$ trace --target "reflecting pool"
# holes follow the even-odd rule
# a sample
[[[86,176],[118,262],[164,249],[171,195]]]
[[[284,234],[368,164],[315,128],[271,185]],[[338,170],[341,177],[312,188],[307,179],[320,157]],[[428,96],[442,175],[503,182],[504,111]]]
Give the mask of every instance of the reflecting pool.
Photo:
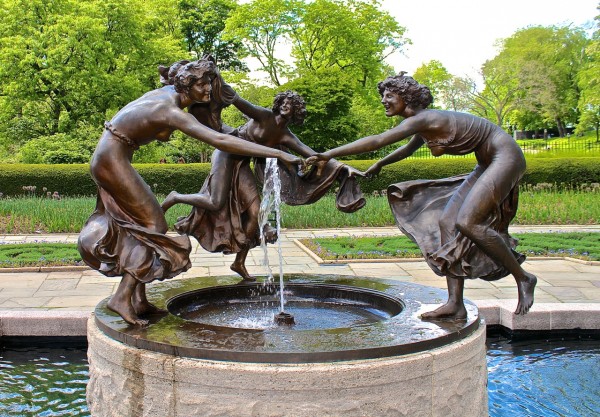
[[[490,416],[498,417],[529,416],[583,417],[600,416],[600,340],[579,340],[545,339],[513,341],[500,337],[487,337],[487,346],[489,410]]]
[[[88,378],[87,349],[85,338],[11,338],[7,340],[0,339],[0,416],[52,417],[57,416],[89,416],[85,395],[86,386]]]
[[[538,416],[549,417],[587,417],[600,415],[600,340],[588,339],[580,340],[544,339],[513,341],[498,335],[487,339],[489,410],[492,417]],[[48,417],[53,416],[89,416],[85,398],[85,389],[88,378],[85,338],[0,338],[0,416]]]

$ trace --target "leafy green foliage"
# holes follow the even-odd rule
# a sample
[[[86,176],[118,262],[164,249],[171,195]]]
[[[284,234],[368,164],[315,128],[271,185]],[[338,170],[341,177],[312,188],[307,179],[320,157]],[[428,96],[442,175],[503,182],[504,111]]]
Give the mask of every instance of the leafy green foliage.
[[[48,165],[2,164],[0,171],[0,191],[5,196],[17,196],[29,193],[24,191],[23,187],[36,186],[35,195],[44,197],[43,187],[52,193],[56,191],[62,196],[91,196],[96,194],[97,188],[89,173],[89,166],[85,164]],[[154,192],[165,194],[173,190],[186,193],[197,192],[210,172],[210,164],[205,163],[193,164],[134,164],[134,166]]]
[[[395,71],[383,62],[387,55],[401,51],[411,41],[405,37],[405,29],[381,8],[381,0],[254,0],[241,3],[235,0],[182,0],[172,3],[155,0],[89,1],[65,0],[0,0],[0,153],[2,162],[53,163],[76,163],[88,160],[101,132],[103,121],[111,118],[121,107],[158,85],[157,66],[207,53],[213,54],[228,80],[245,99],[270,108],[274,94],[286,88],[297,89],[307,100],[309,116],[304,126],[293,131],[312,148],[323,150],[392,128],[398,120],[384,116],[376,89],[377,82]],[[459,111],[470,111],[510,130],[558,127],[563,137],[566,124],[576,125],[578,134],[594,128],[600,142],[598,55],[598,29],[590,40],[582,27],[551,27],[524,28],[503,41],[499,55],[483,65],[484,88],[480,91],[472,80],[451,76],[438,60],[425,64],[413,75],[433,90],[436,106]],[[206,162],[213,148],[175,134],[172,143],[147,145],[134,154],[135,163],[153,163],[163,159],[174,161],[182,157],[189,162]],[[256,59],[272,85],[264,86],[247,76],[242,60],[245,56]],[[246,121],[233,107],[222,113],[226,123],[236,128]],[[390,151],[391,147],[360,156],[363,158],[380,157]],[[280,59],[285,52],[293,61]]]
[[[242,44],[237,38],[228,41],[223,39],[222,35],[225,28],[225,23],[227,19],[237,6],[236,2],[232,0],[180,0],[178,6],[180,14],[179,23],[186,42],[187,49],[198,57],[209,54],[213,57],[221,70],[249,71],[247,67],[240,59],[244,54]]]
[[[38,0],[1,0],[0,15],[3,23],[0,29],[0,82],[0,143],[18,147],[33,139],[43,137],[52,142],[57,134],[56,141],[65,143],[78,137],[78,130],[102,125],[103,120],[116,110],[158,84],[157,65],[179,59],[184,53],[179,42],[168,29],[168,25],[159,25],[153,8],[158,2],[154,0],[91,1],[61,0],[49,2]],[[69,155],[55,153],[53,161],[80,159],[73,155],[81,151],[68,148]]]
[[[427,86],[430,90],[434,100],[432,108],[443,108],[442,104],[440,100],[444,93],[449,87],[453,76],[448,72],[441,62],[436,60],[433,60],[423,64],[413,73],[413,78],[420,83]]]
[[[595,17],[596,23],[596,30],[591,41],[585,50],[586,60],[577,75],[579,88],[581,93],[579,98],[578,107],[581,116],[577,125],[576,133],[582,133],[591,128],[595,129],[596,141],[600,143],[600,72],[598,69],[600,65],[600,15]]]
[[[56,191],[61,195],[75,196],[80,195],[96,195],[96,186],[91,178],[88,164],[74,164],[54,165],[0,164],[0,192],[5,196],[16,196],[26,194],[23,186],[36,186],[36,195],[41,196],[43,187],[52,193]],[[360,178],[361,188],[368,194],[374,191],[386,190],[388,185],[407,180],[444,178],[471,172],[477,162],[472,158],[454,158],[420,159],[414,158],[385,166],[377,177],[369,180]],[[599,158],[583,157],[579,158],[533,158],[528,160],[528,167],[521,184],[557,183],[562,187],[577,186],[586,183],[600,183],[600,167]],[[140,174],[156,193],[165,194],[173,190],[185,193],[197,192],[210,172],[210,163],[165,164],[133,164]],[[354,160],[345,162],[362,171],[367,169],[376,161],[372,160]]]
[[[352,84],[338,70],[321,71],[318,77],[302,77],[284,85],[289,89],[296,91],[305,99],[308,114],[303,126],[292,127],[292,129],[304,143],[316,151],[323,151],[343,144],[357,137],[357,129],[349,119],[353,94]]]
[[[227,21],[224,35],[227,40],[242,40],[250,56],[258,60],[262,70],[268,74],[272,83],[277,86],[281,85],[280,76],[286,71],[286,65],[283,60],[276,57],[276,49],[279,42],[284,42],[290,30],[290,23],[295,18],[294,13],[296,1],[292,0],[255,0],[244,4],[236,8]]]
[[[535,26],[520,30],[503,41],[501,52],[493,59],[485,63],[483,70],[484,75],[494,81],[494,91],[504,92],[497,98],[507,100],[507,105],[519,107],[521,115],[513,118],[512,122],[523,128],[527,127],[523,115],[538,124],[536,128],[545,127],[550,123],[557,126],[561,136],[566,136],[565,124],[577,122],[576,108],[579,97],[576,75],[584,62],[585,56],[581,53],[589,42],[583,30],[579,28],[563,27],[543,27]],[[532,113],[538,116],[537,120],[527,115]],[[498,105],[502,100],[495,100]]]
[[[378,0],[359,1],[353,0],[317,0],[299,5],[298,20],[292,20],[292,27],[289,36],[293,45],[292,53],[301,74],[310,73],[317,75],[323,70],[334,68],[338,69],[350,76],[364,88],[380,80],[384,73],[385,67],[383,60],[392,53],[401,49],[407,40],[403,38],[405,29],[398,24],[387,12],[382,11]]]

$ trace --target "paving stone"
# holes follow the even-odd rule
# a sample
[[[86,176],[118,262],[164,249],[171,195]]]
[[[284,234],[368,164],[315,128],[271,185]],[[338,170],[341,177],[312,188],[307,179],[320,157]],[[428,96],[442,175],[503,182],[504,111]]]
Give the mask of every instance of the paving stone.
[[[80,279],[78,278],[66,279],[68,278],[56,279],[51,279],[49,278],[43,282],[39,287],[39,291],[55,291],[72,290],[76,289],[78,284]]]
[[[66,279],[64,278],[70,279],[75,277],[80,278],[82,275],[83,271],[66,271],[62,272],[49,272],[47,278],[49,280],[57,280]]]
[[[84,268],[78,271],[11,273],[0,273],[0,311],[15,311],[19,309],[35,311],[52,309],[92,311],[97,302],[113,293],[121,277],[106,277],[96,271]],[[396,227],[381,228],[345,228],[326,230],[283,230],[281,245],[284,255],[284,273],[331,274],[400,280],[446,289],[446,279],[436,275],[423,260],[397,261],[393,262],[349,263],[320,265],[304,251],[297,246],[293,239],[305,237],[321,236],[402,235]],[[563,260],[543,260],[529,258],[524,267],[538,276],[534,307],[548,305],[592,306],[600,304],[600,265],[591,265]],[[498,321],[502,310],[511,317],[517,298],[517,287],[512,275],[498,281],[468,280],[466,284],[465,297],[483,304]],[[192,238],[194,252],[192,256],[193,268],[173,279],[186,279],[193,276],[235,276],[229,267],[236,255],[213,254],[206,251]],[[76,242],[77,234],[59,235],[15,235],[0,236],[0,241],[11,242],[40,240],[67,241]],[[265,277],[262,248],[257,247],[250,251],[246,262],[250,275]],[[279,257],[276,245],[268,245],[268,255],[273,273],[277,275],[279,271]],[[567,230],[552,226],[532,226],[532,231]],[[600,231],[600,226],[592,226],[593,231]],[[511,226],[511,231],[525,229]],[[526,323],[512,320],[515,324]],[[544,309],[540,307],[538,312],[542,313]]]
[[[51,308],[70,308],[86,310],[92,311],[99,302],[111,294],[97,294],[95,295],[68,295],[57,297],[52,297],[45,306]]]
[[[561,301],[568,300],[585,300],[586,298],[582,292],[578,289],[574,288],[562,287],[546,287],[544,290],[548,293],[555,296]]]
[[[29,309],[32,308],[40,308],[47,307],[47,303],[51,300],[52,297],[12,297],[5,301],[0,303],[0,308],[14,308],[12,309],[21,308]]]

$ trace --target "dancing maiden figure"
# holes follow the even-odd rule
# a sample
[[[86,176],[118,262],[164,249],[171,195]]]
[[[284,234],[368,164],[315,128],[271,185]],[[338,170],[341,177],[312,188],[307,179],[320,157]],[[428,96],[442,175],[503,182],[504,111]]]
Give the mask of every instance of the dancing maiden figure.
[[[200,191],[194,194],[181,194],[173,190],[161,205],[165,211],[175,204],[182,203],[194,206],[189,216],[179,220],[174,228],[180,233],[194,236],[206,251],[237,255],[230,268],[248,282],[255,280],[246,269],[245,263],[249,250],[260,244],[260,239],[258,219],[260,206],[260,197],[255,178],[250,167],[250,159],[216,150],[211,157],[211,171]],[[289,127],[302,124],[306,116],[305,102],[300,95],[292,91],[278,93],[274,99],[272,109],[257,106],[239,97],[231,87],[223,83],[220,89],[222,98],[217,95],[212,99],[217,103],[231,103],[249,118],[248,122],[235,131],[238,136],[252,143],[294,152],[306,158],[316,153],[296,137]],[[280,164],[279,171],[282,184],[282,201],[290,205],[312,204],[319,199],[338,181],[340,185],[336,201],[337,209],[346,212],[353,212],[364,206],[365,201],[354,177],[355,169],[336,161],[329,161],[316,169],[299,176],[298,166]],[[210,118],[203,116],[214,112],[199,112],[203,108],[196,106],[189,111],[204,123],[210,123]],[[263,231],[268,243],[274,243],[277,239],[276,230],[267,225]],[[255,161],[255,170],[258,178],[262,179],[264,168],[263,161]],[[214,129],[232,129],[221,123],[211,123]]]
[[[378,174],[383,166],[405,159],[426,143],[435,157],[443,154],[460,155],[473,152],[478,163],[474,171],[467,175],[439,180],[419,180],[390,185],[388,192],[388,198],[399,227],[418,244],[429,265],[436,274],[447,277],[448,301],[436,310],[421,315],[425,319],[464,319],[467,314],[463,299],[464,280],[471,278],[495,280],[510,274],[514,276],[518,289],[518,303],[514,314],[526,314],[532,305],[537,278],[520,267],[525,257],[513,250],[517,243],[508,235],[508,225],[516,213],[518,194],[518,184],[525,171],[525,159],[520,148],[510,135],[491,122],[465,113],[426,109],[434,101],[428,88],[418,83],[412,77],[401,75],[386,78],[378,87],[387,117],[400,115],[405,119],[397,126],[381,134],[363,138],[308,159],[308,164],[336,157],[373,151],[412,136],[408,143],[374,164],[364,174],[369,177]]]
[[[84,261],[93,268],[108,276],[122,276],[120,284],[108,303],[108,308],[117,313],[129,324],[145,325],[148,321],[140,317],[161,311],[146,300],[145,283],[173,277],[190,268],[189,256],[191,245],[188,236],[171,237],[166,235],[167,225],[163,211],[154,194],[131,164],[134,150],[155,140],[167,141],[174,130],[179,130],[194,138],[227,152],[250,156],[275,157],[291,164],[301,163],[301,159],[288,153],[254,144],[235,137],[217,132],[199,123],[195,117],[182,110],[196,102],[208,102],[211,96],[211,83],[216,73],[216,67],[210,60],[203,59],[180,66],[174,78],[174,83],[148,93],[125,106],[107,123],[90,163],[91,174],[98,187],[98,196],[96,209],[84,226],[79,236],[78,247]]]

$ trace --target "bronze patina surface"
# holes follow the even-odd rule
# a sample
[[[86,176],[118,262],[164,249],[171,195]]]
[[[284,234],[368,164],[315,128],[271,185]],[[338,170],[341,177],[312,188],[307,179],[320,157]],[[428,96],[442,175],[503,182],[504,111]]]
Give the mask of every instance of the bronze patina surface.
[[[422,316],[427,319],[463,319],[466,315],[463,299],[464,280],[478,278],[493,280],[512,274],[517,284],[518,302],[515,314],[526,314],[532,306],[537,278],[520,266],[526,257],[514,251],[517,242],[508,235],[508,225],[516,214],[518,198],[518,184],[526,169],[526,162],[522,151],[512,137],[497,125],[483,118],[466,113],[429,109],[433,99],[429,88],[402,73],[379,82],[378,88],[387,117],[398,116],[404,118],[399,125],[380,134],[364,137],[353,142],[311,157],[307,161],[310,165],[337,157],[370,152],[409,138],[408,142],[374,164],[364,174],[367,178],[377,175],[384,166],[407,158],[425,144],[434,156],[475,154],[477,165],[471,174],[438,180],[419,180],[389,185],[388,198],[399,228],[418,244],[430,267],[436,274],[447,277],[448,299],[444,305]]]

